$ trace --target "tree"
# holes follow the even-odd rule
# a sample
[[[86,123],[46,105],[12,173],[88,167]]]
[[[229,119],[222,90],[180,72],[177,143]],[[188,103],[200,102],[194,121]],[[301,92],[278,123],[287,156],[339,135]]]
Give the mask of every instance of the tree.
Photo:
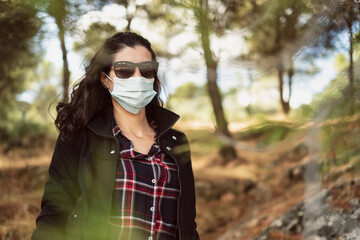
[[[135,0],[87,0],[87,2],[94,5],[96,9],[100,9],[106,5],[111,3],[121,5],[125,8],[126,12],[126,16],[125,16],[127,21],[127,25],[124,30],[127,31],[131,31],[131,24],[136,14],[139,9],[144,4],[137,4],[139,3]]]
[[[354,71],[354,47],[355,43],[359,44],[360,40],[360,4],[358,1],[350,0],[341,1],[335,17],[335,22],[343,31],[347,32],[348,36],[349,47],[348,52],[349,59],[348,76],[349,81],[348,92],[348,97],[353,98],[356,91],[354,84],[354,78],[355,80]],[[354,114],[355,99],[351,100],[350,111],[351,114]]]
[[[42,52],[38,48],[34,46],[35,42],[35,37],[39,31],[42,23],[41,19],[38,18],[36,9],[26,3],[15,1],[0,1],[0,25],[2,26],[0,29],[0,110],[0,121],[3,122],[8,118],[8,110],[11,110],[17,94],[21,93],[26,88],[26,72],[37,64],[39,56]]]
[[[208,0],[199,0],[199,6],[192,8],[198,21],[198,29],[200,36],[201,40],[201,44],[204,52],[204,58],[207,70],[207,83],[208,93],[210,97],[212,103],[214,114],[215,114],[216,124],[218,131],[228,137],[232,137],[230,132],[228,129],[228,124],[224,112],[222,105],[222,97],[217,84],[217,68],[218,62],[213,53],[210,47],[210,33],[211,29],[210,20],[208,14]],[[234,147],[229,145],[223,147],[220,151],[222,155],[226,161],[233,159],[237,157],[236,151]]]
[[[46,12],[55,19],[56,24],[58,28],[58,37],[60,41],[61,51],[62,51],[63,67],[63,102],[66,102],[65,103],[69,101],[69,89],[70,75],[67,56],[67,52],[65,40],[65,34],[67,30],[66,27],[66,21],[69,14],[69,12],[67,8],[69,8],[69,4],[68,1],[64,0],[49,0],[48,5],[46,9]]]
[[[348,48],[349,63],[348,74],[349,80],[349,89],[352,95],[354,92],[354,44],[359,43],[360,37],[360,30],[359,26],[360,22],[360,5],[359,1],[349,0],[343,0],[345,1],[340,1],[339,6],[336,12],[335,19],[334,23],[341,27],[340,29],[348,33],[349,50]]]
[[[319,18],[324,19],[321,21],[326,22],[326,26],[319,34],[319,36],[314,43],[314,48],[330,50],[336,50],[338,46],[342,46],[345,42],[343,37],[347,35],[348,51],[348,56],[349,62],[347,71],[348,81],[349,83],[346,91],[344,91],[344,99],[353,103],[349,104],[350,114],[354,114],[355,100],[354,95],[356,91],[354,69],[354,54],[360,41],[360,3],[356,0],[347,0],[337,1],[335,2],[322,0],[320,1],[310,1],[313,7],[318,12]]]
[[[63,85],[63,102],[69,102],[69,90],[70,74],[67,55],[68,53],[66,46],[66,34],[75,31],[75,23],[78,18],[83,14],[84,1],[66,0],[26,0],[33,3],[33,4],[39,11],[44,13],[53,18],[58,29],[57,35],[60,43],[60,47],[62,52],[63,72],[63,77],[62,81]]]
[[[242,59],[254,61],[258,63],[258,68],[267,71],[274,69],[276,72],[281,106],[284,113],[288,114],[290,110],[290,100],[292,92],[292,83],[296,68],[294,64],[294,56],[298,53],[302,46],[298,41],[301,38],[308,26],[308,22],[302,20],[306,15],[310,14],[310,9],[305,2],[294,0],[274,1],[264,2],[259,5],[256,1],[250,0],[250,5],[244,15],[249,15],[263,13],[262,19],[249,29],[246,39],[249,49],[248,53]],[[286,97],[284,92],[285,76],[287,80],[288,92]]]
[[[212,105],[216,123],[217,131],[228,138],[232,138],[224,112],[222,104],[222,97],[217,82],[217,69],[219,60],[211,48],[211,37],[214,33],[218,36],[224,35],[224,30],[231,26],[231,22],[233,19],[234,13],[237,9],[235,6],[234,1],[230,1],[210,2],[213,4],[209,4],[208,0],[189,0],[187,1],[173,1],[174,5],[191,11],[197,24],[196,28],[200,41],[207,73],[207,89]],[[235,148],[227,143],[220,148],[220,153],[223,158],[225,163],[233,159],[237,158],[237,154]]]

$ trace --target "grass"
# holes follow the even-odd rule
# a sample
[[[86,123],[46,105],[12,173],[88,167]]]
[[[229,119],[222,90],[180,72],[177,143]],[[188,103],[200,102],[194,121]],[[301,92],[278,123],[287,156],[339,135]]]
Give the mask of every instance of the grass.
[[[210,132],[209,130],[202,129],[198,130],[193,129],[189,130],[185,130],[187,136],[190,143],[191,150],[193,158],[194,157],[200,157],[205,155],[217,153],[217,152],[222,144],[223,144],[221,140],[217,137],[215,133]]]
[[[257,145],[271,145],[285,139],[292,134],[298,132],[303,124],[302,122],[298,123],[299,122],[293,123],[285,122],[265,121],[265,122],[252,126],[237,134],[236,137],[240,140],[246,140],[253,139],[257,140]]]

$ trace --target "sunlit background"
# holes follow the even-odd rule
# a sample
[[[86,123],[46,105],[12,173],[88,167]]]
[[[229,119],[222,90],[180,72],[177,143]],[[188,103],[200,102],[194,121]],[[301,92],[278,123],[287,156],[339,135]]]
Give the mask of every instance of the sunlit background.
[[[360,123],[359,119],[360,101],[360,4],[358,0],[169,0],[37,0],[0,0],[0,210],[0,239],[28,239],[35,227],[35,219],[40,210],[40,201],[54,144],[58,134],[53,123],[57,102],[68,101],[73,85],[81,79],[88,61],[105,39],[118,31],[136,31],[151,42],[160,62],[159,77],[163,86],[161,96],[165,107],[179,114],[181,118],[175,127],[185,132],[189,138],[196,184],[198,229],[201,239],[360,239]]]

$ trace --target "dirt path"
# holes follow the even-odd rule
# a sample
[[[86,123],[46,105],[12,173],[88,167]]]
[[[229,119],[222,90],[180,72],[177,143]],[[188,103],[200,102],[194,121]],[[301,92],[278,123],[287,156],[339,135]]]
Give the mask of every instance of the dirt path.
[[[236,143],[239,159],[223,165],[214,145],[207,146],[203,139],[195,139],[190,142],[193,152],[193,166],[196,183],[197,203],[197,216],[198,230],[202,239],[209,240],[222,239],[233,239],[250,240],[258,235],[280,215],[304,199],[305,185],[301,174],[302,168],[296,168],[306,161],[308,153],[303,145],[305,135],[300,135],[265,149],[258,146],[254,139]],[[47,177],[47,170],[52,152],[52,146],[45,149],[35,149],[10,152],[6,155],[0,155],[0,187],[3,193],[0,198],[0,239],[14,240],[28,239],[35,225],[35,219],[40,209],[40,203],[43,187]],[[205,128],[197,131],[205,131],[198,136],[203,137],[212,135],[211,130]],[[190,137],[197,132],[184,129]],[[197,149],[200,145],[203,149]],[[349,172],[349,178],[353,177]],[[332,184],[333,180],[326,184]],[[226,238],[229,233],[231,237]],[[211,141],[210,137],[207,141]]]

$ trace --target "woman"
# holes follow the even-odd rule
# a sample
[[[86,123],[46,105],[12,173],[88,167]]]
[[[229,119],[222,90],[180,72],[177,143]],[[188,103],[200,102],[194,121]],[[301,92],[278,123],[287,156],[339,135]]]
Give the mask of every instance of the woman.
[[[49,179],[45,186],[41,207],[41,212],[37,219],[37,226],[32,236],[32,240],[63,239],[75,240],[108,239],[187,239],[200,239],[196,231],[194,182],[188,142],[184,134],[171,128],[180,116],[161,107],[161,102],[159,97],[160,83],[157,76],[158,64],[154,53],[148,40],[132,32],[120,32],[106,40],[102,47],[92,58],[83,78],[73,90],[70,103],[59,103],[57,107],[58,114],[55,123],[60,132],[49,169]]]

